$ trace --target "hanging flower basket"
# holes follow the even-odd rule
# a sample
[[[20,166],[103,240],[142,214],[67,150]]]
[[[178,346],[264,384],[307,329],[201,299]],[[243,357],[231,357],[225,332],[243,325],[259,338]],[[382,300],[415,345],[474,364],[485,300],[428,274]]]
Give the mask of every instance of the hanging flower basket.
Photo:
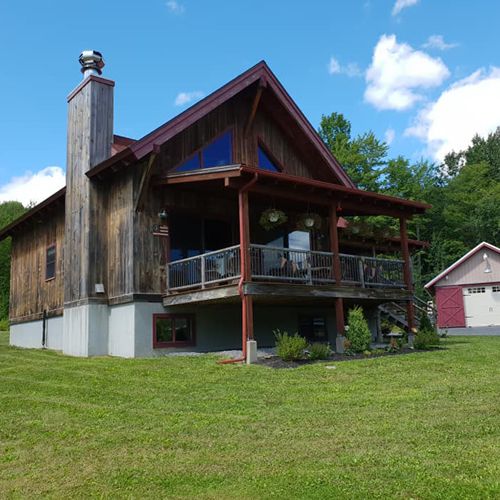
[[[286,214],[282,211],[274,208],[270,208],[262,212],[259,222],[260,225],[267,231],[271,230],[287,222],[288,218]]]
[[[322,220],[320,216],[316,213],[305,213],[298,217],[297,225],[297,229],[301,231],[308,231],[317,230],[321,229],[322,224]]]

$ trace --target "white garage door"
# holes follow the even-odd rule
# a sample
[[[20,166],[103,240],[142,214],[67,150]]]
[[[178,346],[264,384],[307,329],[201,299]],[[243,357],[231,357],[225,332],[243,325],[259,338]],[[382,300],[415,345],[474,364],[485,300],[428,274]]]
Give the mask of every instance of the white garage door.
[[[463,290],[466,323],[468,327],[498,325],[500,325],[500,286],[476,286],[472,287],[464,287]]]

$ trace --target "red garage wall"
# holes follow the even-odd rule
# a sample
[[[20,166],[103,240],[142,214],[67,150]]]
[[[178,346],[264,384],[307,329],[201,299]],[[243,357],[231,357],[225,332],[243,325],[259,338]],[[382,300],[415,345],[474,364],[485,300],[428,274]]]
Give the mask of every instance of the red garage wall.
[[[462,291],[462,287],[458,286],[453,286],[451,287],[436,287],[436,301],[438,313],[438,328],[466,327],[465,318],[464,303]]]

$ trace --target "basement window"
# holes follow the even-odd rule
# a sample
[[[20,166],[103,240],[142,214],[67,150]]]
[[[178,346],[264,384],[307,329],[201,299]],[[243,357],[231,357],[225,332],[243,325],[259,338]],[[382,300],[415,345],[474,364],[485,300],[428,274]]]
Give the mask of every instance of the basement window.
[[[326,323],[326,318],[322,316],[310,315],[301,315],[299,318],[299,335],[304,337],[310,342],[324,342],[328,341],[328,335]]]
[[[46,267],[45,280],[47,281],[55,278],[56,272],[56,245],[54,244],[46,248]]]
[[[153,317],[153,348],[160,348],[191,346],[195,345],[195,324],[193,315],[167,314],[155,314]]]

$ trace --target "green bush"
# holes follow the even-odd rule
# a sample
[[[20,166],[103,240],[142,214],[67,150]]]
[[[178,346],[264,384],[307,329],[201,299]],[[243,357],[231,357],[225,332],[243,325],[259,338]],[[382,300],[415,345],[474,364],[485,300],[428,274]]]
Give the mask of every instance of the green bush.
[[[357,306],[349,310],[348,317],[348,328],[345,335],[350,343],[350,350],[353,352],[360,353],[370,349],[371,335],[367,322],[364,316],[362,308]]]
[[[432,330],[424,330],[420,329],[414,339],[414,343],[413,344],[415,349],[427,349],[431,347],[439,344],[440,339],[436,331]]]
[[[314,360],[322,360],[330,358],[331,350],[329,344],[319,343],[313,343],[308,347],[309,355],[309,359]]]
[[[277,355],[285,361],[290,361],[302,359],[304,356],[304,351],[308,345],[306,339],[296,334],[292,336],[286,332],[282,332],[279,330],[275,330],[274,333],[276,340]]]
[[[432,324],[428,315],[423,310],[420,319],[420,323],[418,332],[414,340],[414,347],[417,349],[427,349],[440,343],[440,339],[436,330]]]
[[[0,331],[9,331],[9,323],[7,319],[4,319],[0,320]]]
[[[425,311],[421,312],[419,329],[422,330],[434,331],[435,329],[431,322],[431,321],[428,315]]]

